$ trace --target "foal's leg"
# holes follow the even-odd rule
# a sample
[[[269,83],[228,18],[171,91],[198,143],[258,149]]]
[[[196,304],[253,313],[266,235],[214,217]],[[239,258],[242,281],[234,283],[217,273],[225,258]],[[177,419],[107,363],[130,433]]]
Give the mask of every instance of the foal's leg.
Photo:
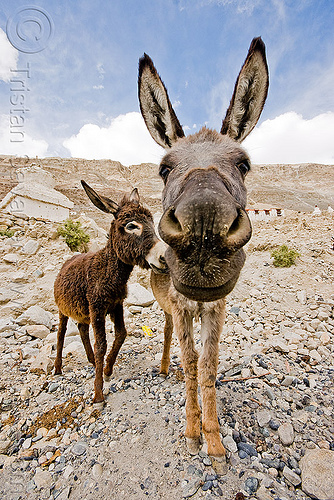
[[[57,335],[57,352],[55,362],[55,374],[61,374],[62,372],[61,367],[62,369],[62,354],[66,330],[68,319],[69,318],[59,311],[59,323]]]
[[[202,403],[202,424],[203,430],[208,446],[208,454],[214,456],[225,456],[225,450],[221,442],[219,434],[219,427],[216,404],[216,396],[215,383],[217,374],[219,347],[219,339],[223,327],[225,316],[225,301],[223,299],[211,304],[207,304],[202,315],[201,333],[203,348],[199,361],[199,380],[201,389]]]
[[[174,327],[180,343],[181,351],[181,359],[183,368],[185,373],[186,391],[186,412],[187,424],[185,434],[188,450],[190,454],[197,454],[200,446],[200,410],[197,393],[198,389],[197,371],[198,354],[195,349],[193,334],[193,318],[191,313],[185,309],[179,307],[174,303],[172,310]]]
[[[94,333],[95,341],[94,347],[95,369],[95,380],[94,384],[95,392],[93,403],[99,403],[104,401],[103,392],[103,369],[104,357],[106,352],[107,344],[106,340],[105,323],[105,312],[94,308],[95,307],[90,307],[90,317]]]
[[[95,360],[89,337],[89,324],[80,323],[79,322],[78,327],[80,333],[81,339],[83,343],[87,357],[88,361],[94,365],[95,367]]]
[[[162,358],[161,363],[160,374],[167,376],[170,363],[170,347],[172,338],[173,328],[173,322],[172,317],[169,313],[165,312],[165,316],[164,339],[164,345]]]
[[[123,304],[116,304],[114,311],[114,322],[115,336],[112,348],[109,353],[106,359],[106,365],[104,371],[104,377],[106,381],[108,381],[113,371],[113,367],[120,349],[125,340],[127,333],[124,322],[123,309]]]

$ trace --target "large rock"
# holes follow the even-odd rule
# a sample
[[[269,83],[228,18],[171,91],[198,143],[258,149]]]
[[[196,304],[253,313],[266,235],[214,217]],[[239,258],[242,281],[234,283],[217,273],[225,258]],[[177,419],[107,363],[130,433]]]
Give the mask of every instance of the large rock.
[[[17,318],[16,322],[20,325],[32,324],[39,325],[43,325],[50,329],[51,329],[53,316],[51,312],[45,311],[41,306],[35,305],[28,308],[22,315]]]
[[[35,338],[43,339],[47,337],[48,334],[49,336],[50,331],[46,326],[41,324],[42,325],[27,325],[26,330],[27,334]]]
[[[27,255],[33,255],[37,252],[40,247],[40,243],[36,240],[30,239],[24,245],[21,250],[21,253]]]
[[[128,295],[126,301],[127,305],[133,305],[145,307],[151,305],[155,299],[152,293],[141,285],[137,283],[128,285]]]
[[[302,490],[311,497],[320,500],[334,500],[334,451],[322,449],[315,449],[310,451],[300,460],[299,465],[301,470],[302,482]]]
[[[33,373],[39,373],[43,372],[47,374],[51,372],[53,367],[53,363],[50,357],[51,356],[52,346],[50,345],[45,345],[40,349],[39,353],[36,357],[32,362],[30,367],[30,371]]]

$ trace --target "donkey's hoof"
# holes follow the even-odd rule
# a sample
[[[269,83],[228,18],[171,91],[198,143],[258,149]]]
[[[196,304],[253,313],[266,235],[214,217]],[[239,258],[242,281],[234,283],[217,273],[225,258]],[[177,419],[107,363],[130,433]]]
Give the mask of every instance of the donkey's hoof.
[[[111,375],[107,375],[105,374],[103,375],[104,379],[105,382],[109,382],[111,379]]]
[[[94,409],[101,410],[104,408],[105,402],[103,401],[101,402],[93,402]]]
[[[199,453],[201,445],[201,442],[200,437],[191,438],[187,437],[186,436],[186,440],[187,448],[188,452],[192,455],[196,455]]]
[[[212,465],[213,468],[217,475],[218,476],[223,476],[227,474],[228,472],[228,467],[225,456],[220,456],[222,457],[211,457]]]

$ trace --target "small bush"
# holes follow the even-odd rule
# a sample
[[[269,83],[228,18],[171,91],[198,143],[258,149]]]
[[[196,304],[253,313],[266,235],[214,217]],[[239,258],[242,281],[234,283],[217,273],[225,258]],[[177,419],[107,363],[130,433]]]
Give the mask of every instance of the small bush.
[[[66,243],[72,251],[78,251],[83,252],[87,251],[87,245],[90,239],[89,235],[85,232],[81,226],[80,221],[75,221],[68,219],[63,225],[59,227],[57,231],[60,236],[64,237]]]
[[[295,264],[295,262],[296,258],[300,255],[296,250],[290,249],[285,245],[283,245],[271,253],[271,255],[274,259],[273,263],[275,267],[290,267]]]
[[[15,232],[14,230],[11,230],[7,228],[8,229],[2,230],[0,230],[0,236],[5,236],[9,238],[12,238],[10,237],[14,236]]]

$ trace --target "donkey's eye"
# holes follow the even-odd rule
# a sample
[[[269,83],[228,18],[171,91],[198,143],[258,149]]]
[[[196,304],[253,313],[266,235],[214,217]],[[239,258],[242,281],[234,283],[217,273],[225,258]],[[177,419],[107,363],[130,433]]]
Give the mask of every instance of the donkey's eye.
[[[159,174],[166,183],[166,181],[168,176],[172,168],[166,165],[161,165],[160,167]]]
[[[243,161],[237,164],[237,166],[243,176],[244,176],[249,172],[250,168],[250,164],[248,160],[243,160]]]
[[[139,228],[140,226],[137,224],[133,222],[128,222],[130,223],[127,223],[125,227],[127,227],[125,228],[131,231]]]
[[[125,231],[129,233],[133,233],[139,235],[142,233],[142,226],[141,224],[134,221],[130,221],[132,222],[128,222],[125,226]]]

